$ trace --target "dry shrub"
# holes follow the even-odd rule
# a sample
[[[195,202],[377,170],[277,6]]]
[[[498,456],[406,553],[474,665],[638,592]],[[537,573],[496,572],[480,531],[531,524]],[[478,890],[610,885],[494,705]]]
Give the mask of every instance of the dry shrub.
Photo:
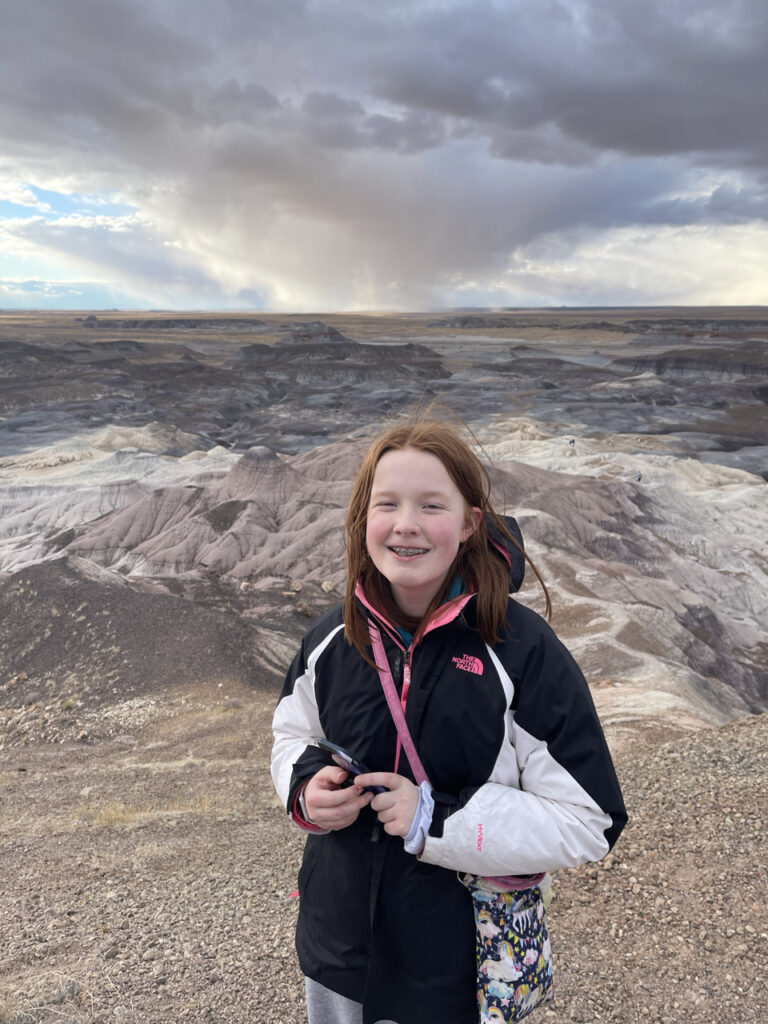
[[[86,1024],[91,1018],[92,1001],[90,991],[77,979],[51,970],[39,975],[31,988],[24,992],[0,994],[0,1024],[38,1024],[45,1020],[66,1020],[67,1024]]]
[[[206,793],[188,798],[181,798],[169,801],[157,806],[137,806],[118,801],[104,805],[98,808],[81,808],[79,813],[81,818],[95,828],[109,828],[121,825],[131,825],[161,818],[165,816],[189,814],[206,814],[216,806],[212,797]]]
[[[143,811],[121,802],[116,802],[102,806],[97,810],[94,816],[90,818],[90,824],[95,827],[107,828],[123,824],[131,824],[151,816],[148,812]]]
[[[16,1024],[17,1020],[20,1024],[20,1019],[18,1015],[20,1011],[20,1003],[18,997],[10,993],[0,993],[0,1024]]]

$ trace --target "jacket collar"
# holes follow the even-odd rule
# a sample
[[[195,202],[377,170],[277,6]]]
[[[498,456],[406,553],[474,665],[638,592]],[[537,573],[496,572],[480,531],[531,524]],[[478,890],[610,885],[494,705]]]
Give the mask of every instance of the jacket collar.
[[[455,620],[462,612],[467,603],[475,596],[473,592],[463,594],[444,603],[432,615],[422,636]],[[355,591],[357,598],[374,620],[401,649],[405,649],[401,635],[396,626],[388,621],[368,600],[361,582],[358,580]]]

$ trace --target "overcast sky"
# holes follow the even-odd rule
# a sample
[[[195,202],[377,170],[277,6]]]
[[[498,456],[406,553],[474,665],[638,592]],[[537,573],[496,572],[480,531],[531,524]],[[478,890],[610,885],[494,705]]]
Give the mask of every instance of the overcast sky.
[[[754,0],[301,0],[0,0],[0,308],[341,309],[432,309],[448,306],[727,304],[768,304],[768,3]]]

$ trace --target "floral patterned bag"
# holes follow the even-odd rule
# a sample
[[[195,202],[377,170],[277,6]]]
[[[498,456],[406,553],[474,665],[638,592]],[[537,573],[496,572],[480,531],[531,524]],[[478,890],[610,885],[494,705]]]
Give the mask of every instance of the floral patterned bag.
[[[545,914],[545,899],[539,886],[522,889],[506,887],[505,880],[460,873],[458,878],[469,890],[472,896],[476,928],[477,988],[480,1024],[519,1021],[553,996],[553,979],[551,953]]]

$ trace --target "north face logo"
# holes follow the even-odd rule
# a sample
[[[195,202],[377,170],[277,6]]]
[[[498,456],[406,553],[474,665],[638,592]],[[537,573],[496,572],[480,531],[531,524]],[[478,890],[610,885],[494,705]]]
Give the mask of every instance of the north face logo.
[[[483,663],[479,658],[465,654],[460,656],[453,656],[452,660],[458,669],[479,675],[483,675]]]

